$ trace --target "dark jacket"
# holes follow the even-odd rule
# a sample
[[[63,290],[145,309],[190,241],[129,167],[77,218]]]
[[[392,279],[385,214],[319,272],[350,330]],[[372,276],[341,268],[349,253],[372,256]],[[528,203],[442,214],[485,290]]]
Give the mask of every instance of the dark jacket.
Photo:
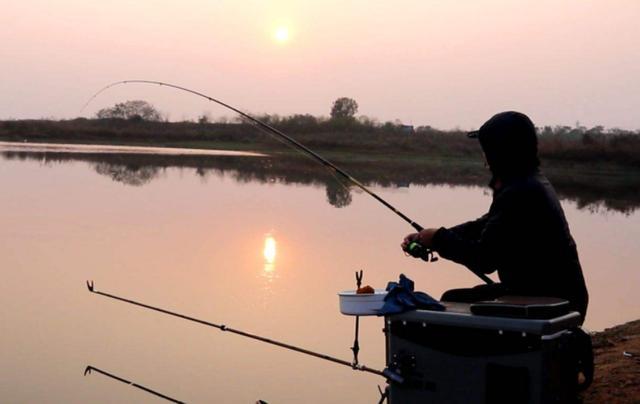
[[[433,248],[443,257],[466,266],[476,273],[490,273],[497,270],[500,280],[510,294],[557,297],[569,300],[573,309],[579,311],[585,318],[588,301],[588,295],[574,240],[571,236],[565,216],[554,190],[548,180],[537,169],[534,174],[510,179],[494,192],[493,201],[488,213],[476,220],[447,229],[441,227],[434,236]]]

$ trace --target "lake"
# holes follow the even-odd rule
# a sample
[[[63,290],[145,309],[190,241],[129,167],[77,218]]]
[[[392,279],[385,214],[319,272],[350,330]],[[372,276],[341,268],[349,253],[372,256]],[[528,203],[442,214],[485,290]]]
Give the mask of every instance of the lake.
[[[465,268],[444,260],[428,264],[404,256],[398,244],[412,228],[369,196],[343,187],[314,162],[294,163],[267,156],[189,152],[160,155],[145,149],[110,150],[99,147],[83,151],[67,144],[62,150],[0,143],[0,163],[0,240],[2,328],[0,335],[0,393],[3,402],[157,402],[157,398],[97,374],[82,376],[86,365],[92,365],[186,402],[252,403],[259,399],[274,403],[377,402],[382,378],[88,293],[84,281],[94,280],[97,289],[350,360],[354,321],[338,312],[337,291],[354,288],[354,271],[364,269],[364,283],[382,288],[402,272],[416,282],[416,287],[438,298],[446,289],[476,285],[481,282]],[[558,190],[579,251],[591,297],[585,328],[596,330],[640,318],[639,270],[640,215],[634,202],[620,205],[615,195],[576,196],[575,187]],[[376,192],[423,226],[449,226],[484,214],[492,197],[481,181],[387,179],[365,172],[363,176]],[[383,320],[370,316],[360,320],[360,362],[375,368],[384,368]],[[351,172],[359,178],[357,165]]]

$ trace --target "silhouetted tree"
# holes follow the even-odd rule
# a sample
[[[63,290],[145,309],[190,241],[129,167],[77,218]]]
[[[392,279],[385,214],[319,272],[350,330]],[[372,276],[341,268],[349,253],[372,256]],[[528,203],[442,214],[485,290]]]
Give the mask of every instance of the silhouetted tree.
[[[156,121],[160,121],[162,117],[161,113],[151,104],[142,100],[131,100],[123,103],[119,103],[109,108],[100,109],[95,116],[100,119],[122,119],[133,120]]]
[[[332,107],[330,115],[332,119],[349,119],[354,118],[358,110],[358,104],[354,99],[346,97],[342,97],[335,100]]]
[[[208,124],[212,122],[212,121],[211,117],[209,113],[204,113],[198,117],[197,122],[200,124]]]

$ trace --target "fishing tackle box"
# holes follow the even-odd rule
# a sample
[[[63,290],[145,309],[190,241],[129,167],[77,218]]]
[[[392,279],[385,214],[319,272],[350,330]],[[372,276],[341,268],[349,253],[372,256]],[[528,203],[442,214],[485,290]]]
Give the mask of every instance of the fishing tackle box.
[[[518,298],[513,305],[505,301],[506,310],[500,310],[500,302],[487,302],[486,306],[474,304],[473,313],[490,313],[490,315],[473,314],[471,304],[443,302],[447,309],[441,312],[418,310],[385,317],[386,359],[388,368],[400,374],[405,380],[403,384],[391,383],[389,390],[390,404],[423,403],[563,403],[575,399],[577,376],[574,351],[572,347],[573,332],[581,323],[579,312],[569,312],[568,307],[559,302],[537,301],[533,298]]]

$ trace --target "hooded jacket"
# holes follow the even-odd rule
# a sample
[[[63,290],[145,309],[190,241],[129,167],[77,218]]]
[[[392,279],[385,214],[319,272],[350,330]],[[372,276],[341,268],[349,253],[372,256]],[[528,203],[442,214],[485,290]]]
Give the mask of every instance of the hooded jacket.
[[[432,248],[443,257],[466,266],[474,272],[489,273],[496,271],[508,294],[565,298],[574,310],[578,310],[585,319],[588,302],[588,295],[575,243],[572,237],[562,208],[553,187],[538,169],[537,142],[533,131],[534,141],[528,138],[525,145],[516,144],[514,140],[504,141],[504,133],[482,131],[486,124],[479,131],[480,141],[493,174],[491,185],[494,191],[493,200],[488,212],[478,219],[450,228],[440,228],[434,235]]]

